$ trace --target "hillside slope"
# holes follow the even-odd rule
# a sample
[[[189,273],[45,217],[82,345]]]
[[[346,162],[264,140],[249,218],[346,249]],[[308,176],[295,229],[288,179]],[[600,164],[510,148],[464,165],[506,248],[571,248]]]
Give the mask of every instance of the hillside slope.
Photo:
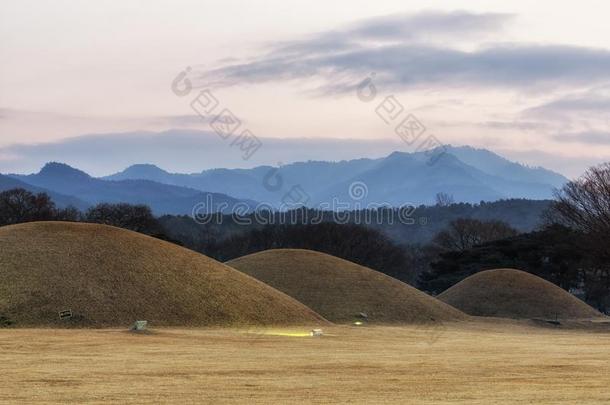
[[[559,287],[535,275],[514,269],[497,269],[477,273],[463,280],[442,293],[437,297],[442,301],[459,309],[470,315],[513,318],[574,319],[583,319],[603,317],[601,313]]]
[[[408,285],[376,271],[330,255],[314,251],[297,249],[275,249],[260,252],[229,261],[228,265],[256,278],[298,300],[333,322],[353,322],[361,312],[367,315],[369,321],[377,323],[421,323],[460,320],[466,317],[463,313]]]

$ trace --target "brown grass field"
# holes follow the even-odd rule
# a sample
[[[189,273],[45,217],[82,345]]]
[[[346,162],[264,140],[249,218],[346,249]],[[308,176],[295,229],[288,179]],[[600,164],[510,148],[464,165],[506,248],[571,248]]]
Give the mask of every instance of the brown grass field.
[[[610,332],[577,330],[552,330],[514,321],[484,320],[430,327],[421,326],[329,327],[322,338],[305,337],[308,328],[245,331],[234,329],[157,329],[151,334],[136,334],[114,329],[0,329],[0,403],[98,403],[111,401],[119,403],[325,403],[492,404],[507,403],[530,404],[581,404],[610,402]]]

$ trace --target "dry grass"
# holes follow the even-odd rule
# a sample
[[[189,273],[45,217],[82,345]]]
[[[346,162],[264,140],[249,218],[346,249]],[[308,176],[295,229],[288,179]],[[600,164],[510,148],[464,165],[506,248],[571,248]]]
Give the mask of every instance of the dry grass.
[[[610,402],[610,334],[581,331],[556,331],[511,323],[499,324],[495,321],[487,323],[464,322],[431,327],[415,326],[355,328],[351,327],[331,327],[326,332],[332,335],[319,338],[249,334],[229,329],[162,329],[151,335],[138,335],[116,330],[54,330],[0,329],[0,403],[207,403],[322,403],[497,404],[581,404]],[[294,328],[275,331],[292,333],[307,330]]]
[[[281,291],[303,303],[330,321],[341,323],[354,321],[356,315],[362,312],[367,314],[370,322],[385,323],[413,323],[432,322],[465,319],[465,315],[456,309],[445,304],[408,285],[381,273],[345,260],[326,254],[309,250],[293,249],[276,249],[260,252],[229,261],[227,264]]]
[[[539,277],[522,271],[511,269],[498,269],[480,272],[469,277],[440,294],[437,298],[471,315],[512,318],[579,319],[600,318],[604,315],[559,287]]]
[[[194,326],[256,324],[264,325],[326,322],[304,305],[258,281],[205,256],[166,242],[122,229],[101,225],[77,223],[37,222],[0,228],[0,314],[15,322],[15,326],[125,326],[137,319],[146,319],[154,325]],[[76,317],[70,321],[59,321],[58,311],[71,309]]]

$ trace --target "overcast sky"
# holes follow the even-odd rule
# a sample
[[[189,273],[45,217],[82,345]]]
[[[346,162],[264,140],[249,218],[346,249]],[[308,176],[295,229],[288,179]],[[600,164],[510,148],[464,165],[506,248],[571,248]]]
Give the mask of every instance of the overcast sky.
[[[168,130],[174,128],[208,129],[209,122],[197,116],[189,104],[201,89],[209,89],[222,108],[229,108],[252,133],[264,138],[354,138],[385,143],[398,140],[393,124],[385,123],[374,110],[390,94],[443,143],[487,148],[519,161],[547,167],[575,177],[588,165],[610,160],[610,3],[606,1],[419,1],[391,0],[279,1],[63,1],[41,2],[17,0],[0,2],[0,172],[31,168],[19,163],[26,145],[53,142],[89,134]],[[183,97],[171,91],[172,82],[187,66],[193,90]],[[368,102],[357,96],[356,86],[369,76],[378,93]],[[206,164],[194,161],[168,169],[204,170]],[[282,156],[268,156],[266,161],[281,161]],[[414,145],[402,144],[406,152]]]

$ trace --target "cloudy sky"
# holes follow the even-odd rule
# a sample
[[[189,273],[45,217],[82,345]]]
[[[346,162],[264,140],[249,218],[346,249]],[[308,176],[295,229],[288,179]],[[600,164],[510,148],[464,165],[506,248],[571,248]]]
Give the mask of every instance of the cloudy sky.
[[[293,138],[295,147],[307,149],[312,156],[278,155],[278,148],[261,149],[256,160],[237,162],[225,160],[235,167],[315,156],[326,145],[336,145],[326,138],[356,139],[348,153],[337,153],[337,158],[380,153],[397,148],[408,151],[417,146],[402,142],[394,130],[397,123],[386,118],[411,114],[443,143],[487,148],[524,163],[544,166],[574,177],[589,165],[610,160],[610,5],[607,1],[427,1],[422,9],[422,1],[312,1],[115,1],[93,2],[66,1],[40,2],[17,0],[0,4],[0,172],[29,170],[60,155],[44,155],[49,151],[74,151],[67,146],[80,144],[80,152],[64,153],[60,158],[101,175],[133,162],[118,139],[137,133],[153,164],[168,151],[168,141],[155,132],[186,128],[210,131],[210,121],[222,110],[229,109],[247,130],[261,138]],[[163,160],[167,170],[194,171],[222,164],[222,160],[180,158],[180,145],[174,145],[175,157]],[[219,106],[204,119],[195,113],[190,103],[205,89]],[[120,145],[115,152],[107,145],[96,163],[95,146],[103,142]],[[215,149],[214,155],[235,153],[229,147]],[[393,112],[383,102],[393,96]],[[376,92],[362,96],[370,84]],[[182,92],[186,78],[192,90]],[[193,142],[182,145],[192,152]]]

